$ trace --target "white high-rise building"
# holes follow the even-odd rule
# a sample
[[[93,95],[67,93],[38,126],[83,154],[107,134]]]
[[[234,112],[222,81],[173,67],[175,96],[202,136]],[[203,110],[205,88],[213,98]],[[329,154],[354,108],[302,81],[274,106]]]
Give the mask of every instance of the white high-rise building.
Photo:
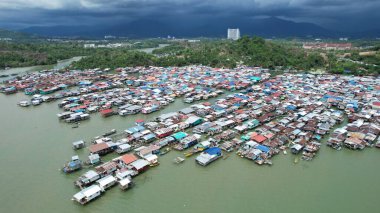
[[[240,39],[240,32],[239,28],[236,29],[232,29],[228,28],[227,39],[237,40]]]

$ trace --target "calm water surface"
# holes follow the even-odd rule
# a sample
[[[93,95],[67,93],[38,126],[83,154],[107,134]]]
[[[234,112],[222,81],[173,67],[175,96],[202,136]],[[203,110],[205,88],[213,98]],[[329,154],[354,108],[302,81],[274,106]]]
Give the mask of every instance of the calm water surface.
[[[304,212],[376,212],[380,191],[379,176],[380,151],[374,148],[356,152],[348,150],[336,151],[323,146],[315,159],[311,162],[301,161],[294,165],[294,155],[279,154],[273,158],[274,166],[259,166],[250,161],[232,154],[226,161],[221,159],[206,167],[201,167],[194,162],[195,155],[179,165],[172,163],[175,156],[182,156],[181,152],[172,151],[160,158],[160,165],[135,178],[136,185],[133,189],[123,192],[117,186],[111,189],[98,199],[84,207],[72,202],[70,197],[78,191],[72,182],[86,170],[66,176],[58,171],[65,161],[69,160],[71,156],[77,154],[84,160],[89,152],[85,149],[76,152],[71,149],[71,142],[81,139],[88,140],[113,128],[120,131],[132,126],[137,118],[150,119],[164,112],[175,111],[187,106],[180,99],[162,111],[145,116],[138,116],[104,118],[94,114],[89,121],[82,122],[79,128],[73,129],[65,123],[59,122],[56,116],[60,111],[56,103],[48,103],[35,107],[21,108],[15,104],[26,97],[22,94],[7,96],[0,94],[0,136],[0,166],[1,170],[0,181],[1,192],[0,197],[0,212],[14,213],[25,212],[37,213],[44,212],[115,212],[144,213],[149,212],[162,213],[181,212],[185,213],[202,212],[281,212],[285,213]],[[111,159],[117,155],[111,155],[106,158]]]
[[[11,75],[9,77],[1,78],[0,77],[0,82],[10,79],[15,77],[10,74],[16,74],[20,75],[31,72],[39,71],[47,69],[60,69],[64,68],[68,66],[73,62],[76,61],[78,61],[83,57],[79,56],[78,57],[74,57],[69,59],[59,61],[56,65],[35,66],[23,67],[11,68],[6,70],[2,69],[0,69],[0,75]]]

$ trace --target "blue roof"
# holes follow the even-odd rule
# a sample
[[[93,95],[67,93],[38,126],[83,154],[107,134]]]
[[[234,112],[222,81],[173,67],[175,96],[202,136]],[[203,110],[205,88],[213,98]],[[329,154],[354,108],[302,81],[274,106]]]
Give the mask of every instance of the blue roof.
[[[183,132],[178,132],[172,135],[172,137],[173,137],[177,140],[179,140],[186,137],[187,135],[187,133]]]
[[[217,147],[214,147],[210,148],[204,151],[207,153],[211,155],[219,155],[221,153],[221,149]]]
[[[76,167],[77,166],[77,162],[71,161],[68,166],[72,168]]]
[[[151,133],[149,134],[144,136],[143,139],[148,140],[154,138],[155,138],[155,134]]]
[[[258,149],[264,152],[268,153],[270,150],[270,148],[266,146],[262,145],[259,145],[255,148]]]
[[[291,110],[296,110],[296,106],[292,105],[290,105],[286,107],[286,109]]]

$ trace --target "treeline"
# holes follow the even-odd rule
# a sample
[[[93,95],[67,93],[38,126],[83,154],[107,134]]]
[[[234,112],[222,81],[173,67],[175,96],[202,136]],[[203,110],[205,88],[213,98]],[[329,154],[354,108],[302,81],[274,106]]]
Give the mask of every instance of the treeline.
[[[112,64],[121,64],[121,62],[117,60],[116,62],[105,59],[111,56],[111,60],[117,59],[124,60],[129,63],[129,59],[125,58],[131,54],[127,50],[157,47],[162,43],[166,41],[162,39],[148,39],[146,40],[112,40],[112,43],[128,43],[132,45],[124,47],[112,49],[106,48],[84,48],[84,44],[76,41],[66,42],[48,42],[44,41],[26,42],[0,42],[0,69],[6,67],[17,67],[41,65],[48,65],[58,63],[56,61],[71,58],[77,56],[89,56],[89,60],[98,60],[97,63]],[[140,54],[136,54],[138,65],[141,62],[146,62]],[[111,43],[106,41],[96,43],[97,45]],[[143,57],[149,58],[151,56],[144,55]]]
[[[358,51],[350,51],[349,60],[338,60],[336,53],[332,52],[314,51],[306,51],[298,46],[291,43],[272,41],[267,41],[259,37],[247,37],[245,36],[237,41],[221,40],[210,40],[193,43],[187,42],[174,42],[170,45],[153,51],[153,55],[132,49],[146,47],[157,47],[163,40],[155,40],[129,41],[133,46],[126,48],[116,48],[112,49],[106,48],[83,48],[83,43],[76,42],[56,43],[51,42],[27,43],[0,42],[0,68],[5,67],[13,67],[54,64],[59,60],[66,59],[77,56],[87,56],[76,62],[71,67],[80,69],[99,68],[114,68],[130,66],[181,66],[197,64],[201,64],[214,67],[225,67],[232,68],[240,64],[251,66],[260,66],[268,68],[282,67],[308,71],[314,69],[321,69],[329,71],[333,73],[358,75],[379,74],[380,57],[379,52],[373,55],[362,56],[358,54]],[[372,45],[371,50],[378,51],[377,45]],[[353,62],[354,61],[364,62],[362,64]]]
[[[144,52],[127,50],[119,49],[104,49],[94,53],[87,57],[82,58],[81,60],[72,64],[72,67],[79,69],[102,68],[102,69],[107,68],[112,68],[114,69],[119,67],[134,66],[146,66],[155,65],[156,58],[152,55]]]
[[[153,54],[145,54],[137,52],[125,51],[99,52],[83,59],[73,65],[76,68],[113,68],[129,66],[143,65],[148,66],[152,65],[157,66],[182,66],[196,64],[201,64],[214,67],[236,67],[237,64],[244,64],[250,66],[261,66],[269,68],[273,68],[277,66],[288,66],[300,69],[307,69],[324,67],[326,63],[323,57],[318,54],[306,54],[302,49],[294,47],[286,46],[269,41],[265,41],[262,37],[244,37],[236,41],[209,41],[194,43],[182,42],[159,49],[153,50]]]
[[[338,61],[334,64],[333,64],[330,70],[331,73],[336,74],[359,75],[357,76],[376,75],[380,75],[380,67],[371,65],[360,64],[348,61]]]
[[[71,43],[22,43],[0,42],[0,67],[20,67],[25,66],[44,65],[55,64],[59,60],[67,59],[76,56],[80,56],[87,55],[91,54],[90,49],[83,49],[83,44]]]

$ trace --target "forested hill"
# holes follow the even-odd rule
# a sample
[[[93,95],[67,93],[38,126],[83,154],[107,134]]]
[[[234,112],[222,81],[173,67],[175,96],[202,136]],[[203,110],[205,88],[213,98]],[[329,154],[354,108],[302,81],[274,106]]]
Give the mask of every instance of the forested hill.
[[[38,37],[27,33],[12,31],[4,29],[0,29],[0,38],[3,40],[9,39],[14,40],[27,40],[35,38],[37,38]]]
[[[181,66],[195,64],[200,64],[215,67],[234,67],[240,63],[251,66],[261,66],[271,68],[277,66],[291,66],[300,69],[307,69],[324,66],[325,62],[323,58],[317,54],[306,54],[302,49],[291,46],[282,45],[278,43],[267,41],[259,37],[244,37],[235,42],[226,40],[212,41],[208,41],[196,43],[191,43],[185,42],[176,44],[153,51],[154,55],[134,51],[114,50],[106,50],[89,56],[74,64],[74,67],[83,69],[88,68],[113,68],[129,66],[147,66],[151,65],[160,66]]]

